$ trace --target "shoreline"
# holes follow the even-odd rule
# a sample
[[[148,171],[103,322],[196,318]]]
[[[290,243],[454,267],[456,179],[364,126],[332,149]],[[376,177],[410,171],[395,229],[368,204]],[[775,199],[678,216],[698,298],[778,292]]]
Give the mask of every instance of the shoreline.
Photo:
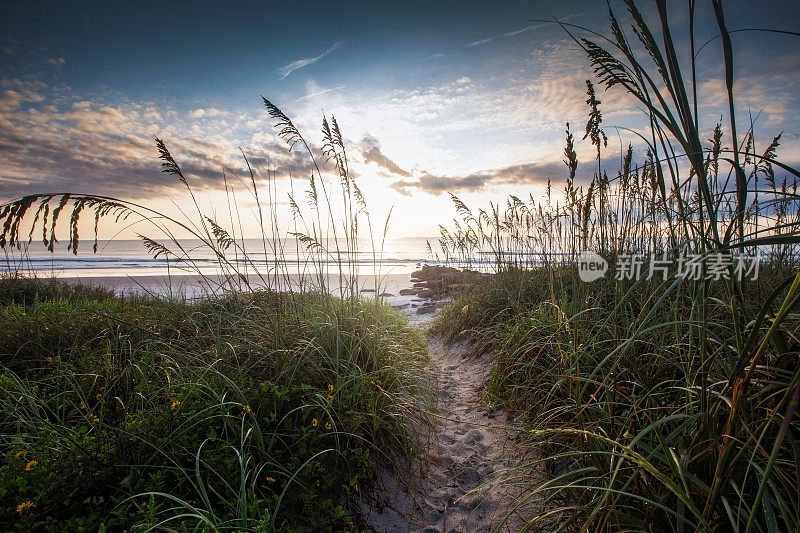
[[[378,298],[399,311],[412,323],[422,322],[452,299],[453,293],[482,275],[472,271],[460,270],[450,267],[425,265],[419,270],[407,273],[371,274],[358,275],[356,281],[360,298],[366,299]],[[108,289],[119,296],[144,295],[155,297],[175,297],[188,299],[221,296],[227,283],[224,277],[217,275],[183,274],[132,274],[127,275],[49,276],[33,276],[42,279],[51,279],[69,284]],[[248,274],[241,288],[255,290],[269,288],[258,274]],[[326,281],[329,294],[342,295],[338,274],[327,274]],[[300,275],[292,275],[290,282],[293,289],[299,289],[301,279]],[[304,281],[309,282],[310,276],[306,276]]]

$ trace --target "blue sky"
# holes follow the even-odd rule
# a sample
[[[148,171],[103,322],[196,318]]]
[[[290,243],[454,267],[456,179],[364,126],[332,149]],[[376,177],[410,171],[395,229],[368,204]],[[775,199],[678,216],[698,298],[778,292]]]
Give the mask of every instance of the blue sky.
[[[160,172],[151,136],[163,137],[211,203],[220,190],[222,165],[241,170],[240,145],[257,164],[268,160],[281,178],[306,174],[308,164],[276,138],[259,98],[262,94],[281,107],[316,144],[322,113],[335,114],[352,149],[353,166],[378,218],[394,204],[395,235],[430,235],[453,215],[446,192],[457,193],[469,201],[501,200],[508,193],[539,196],[548,177],[558,184],[564,177],[562,160],[564,125],[568,120],[579,134],[586,120],[585,80],[592,77],[587,61],[559,27],[531,21],[555,18],[607,32],[606,4],[598,1],[494,2],[357,2],[325,3],[215,2],[59,3],[13,2],[0,3],[0,199],[53,190],[109,194],[165,206],[180,202],[180,191]],[[762,139],[784,131],[780,154],[789,164],[800,161],[799,93],[800,59],[797,37],[742,32],[735,34],[738,103],[745,117],[748,109],[759,116],[758,131]],[[752,2],[726,2],[729,28],[766,27],[800,31],[800,14],[795,2],[766,0],[754,11]],[[698,58],[704,127],[709,131],[725,110],[720,81],[721,57],[717,40],[706,47]],[[618,138],[613,126],[640,127],[642,115],[625,95],[600,92],[612,156],[628,139]],[[699,1],[698,41],[717,35],[708,4]],[[669,2],[679,38],[686,18],[684,2]],[[594,149],[585,141],[578,144],[579,154],[588,162]],[[617,13],[624,16],[624,4],[611,2]],[[653,15],[652,4],[641,2],[643,12]]]

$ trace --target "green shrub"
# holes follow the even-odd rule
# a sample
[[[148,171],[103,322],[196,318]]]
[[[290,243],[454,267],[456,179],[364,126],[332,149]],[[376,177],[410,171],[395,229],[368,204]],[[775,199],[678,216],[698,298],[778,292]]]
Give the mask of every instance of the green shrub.
[[[426,345],[419,333],[409,328],[405,320],[385,305],[313,295],[291,295],[263,292],[192,303],[117,299],[101,293],[97,298],[59,297],[7,304],[0,308],[0,330],[6,332],[0,344],[0,522],[5,530],[94,531],[100,528],[196,527],[209,530],[222,527],[261,530],[330,527],[347,530],[355,526],[349,503],[369,480],[376,460],[397,460],[415,451],[415,438],[410,429],[412,406],[427,402]]]

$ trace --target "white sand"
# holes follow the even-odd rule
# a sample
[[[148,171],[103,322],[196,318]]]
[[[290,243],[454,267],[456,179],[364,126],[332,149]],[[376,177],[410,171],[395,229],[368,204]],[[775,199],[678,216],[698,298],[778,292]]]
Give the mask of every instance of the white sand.
[[[58,279],[68,282],[108,288],[120,294],[141,293],[150,293],[159,295],[182,294],[191,297],[203,296],[211,292],[221,293],[220,284],[223,280],[215,275],[179,274],[169,276],[148,274],[123,276],[119,275],[58,276]],[[400,289],[410,286],[410,275],[406,273],[389,273],[377,278],[377,292],[393,304],[410,302],[410,298],[398,296]],[[359,275],[357,285],[363,297],[368,298],[375,294],[376,284],[376,275]],[[337,275],[327,275],[326,282],[332,293],[338,293],[339,280]],[[265,282],[256,275],[251,274],[246,277],[252,288],[262,288],[266,286]],[[291,282],[296,286],[300,277],[293,276]],[[309,277],[307,283],[311,283]]]
[[[361,502],[360,509],[370,527],[377,532],[461,532],[488,531],[502,524],[499,531],[518,531],[525,523],[511,508],[522,492],[521,484],[500,483],[498,474],[530,460],[517,455],[514,438],[517,434],[517,425],[502,412],[487,410],[482,401],[491,363],[491,355],[475,356],[466,345],[445,346],[436,338],[429,339],[438,385],[436,422],[430,440],[424,444],[423,454],[408,465],[406,476],[410,475],[410,482],[407,487],[387,469],[380,469],[376,491]],[[512,515],[503,523],[510,511]]]

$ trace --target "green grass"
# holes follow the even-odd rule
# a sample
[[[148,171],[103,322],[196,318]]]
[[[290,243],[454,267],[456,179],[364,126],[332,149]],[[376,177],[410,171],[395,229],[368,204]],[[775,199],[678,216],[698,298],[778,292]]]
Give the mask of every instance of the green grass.
[[[525,431],[520,445],[537,449],[540,460],[508,474],[509,481],[526,483],[527,491],[512,507],[544,509],[550,513],[529,515],[530,526],[568,530],[574,527],[614,531],[643,531],[660,524],[657,530],[703,530],[731,528],[749,517],[765,474],[770,475],[765,497],[770,513],[761,511],[754,521],[764,530],[788,531],[796,528],[798,504],[797,421],[793,420],[791,391],[796,390],[800,363],[797,353],[800,316],[792,314],[770,335],[762,363],[754,370],[750,394],[740,407],[749,432],[741,437],[736,455],[724,477],[718,506],[707,520],[701,515],[715,475],[716,456],[711,448],[725,420],[724,406],[730,400],[724,386],[735,368],[734,329],[729,325],[724,283],[709,283],[706,321],[709,358],[704,366],[696,340],[702,324],[692,317],[693,295],[686,285],[673,293],[646,323],[645,317],[665,290],[663,283],[601,280],[588,284],[579,281],[576,268],[504,269],[458,298],[438,318],[433,327],[451,340],[466,339],[496,354],[487,388],[491,403],[522,415]],[[774,293],[770,315],[775,316],[794,276],[793,269],[767,269],[745,299],[748,308],[757,309]],[[748,324],[748,333],[766,334],[768,324]],[[527,467],[547,474],[544,484],[537,474],[525,474]]]
[[[591,182],[580,184],[575,140],[567,123],[564,186],[548,184],[545,198],[524,201],[515,196],[475,211],[453,196],[459,219],[441,231],[442,256],[467,264],[480,252],[491,259],[495,277],[455,302],[435,327],[449,337],[464,337],[497,354],[488,389],[494,402],[525,413],[529,443],[537,448],[550,475],[546,482],[521,470],[508,478],[528,484],[521,508],[547,509],[529,517],[529,526],[562,531],[796,531],[800,522],[800,427],[796,419],[800,400],[800,331],[797,307],[800,302],[800,213],[796,188],[800,171],[779,161],[780,132],[768,143],[759,141],[753,118],[744,132],[736,116],[743,106],[736,96],[733,44],[720,0],[703,7],[689,1],[680,17],[662,0],[655,0],[647,19],[634,0],[624,0],[627,15],[609,3],[610,36],[566,22],[560,26],[586,54],[599,87],[613,91],[644,111],[645,131],[617,127],[644,153],[640,163],[633,145],[609,155],[596,86],[587,79],[587,137],[595,149]],[[698,78],[694,54],[679,57],[676,50],[696,50],[695,9],[714,13],[728,107],[723,123],[703,124],[705,112],[698,107],[706,81]],[[693,256],[705,264],[699,276],[679,279],[673,268],[666,283],[645,280],[615,282],[613,265],[629,254],[676,263]],[[708,276],[713,258],[763,253],[757,282],[728,265],[721,281]],[[613,266],[605,279],[588,284],[578,281],[576,259],[586,249],[602,255]]]
[[[416,438],[411,431],[414,407],[425,407],[428,396],[426,343],[419,333],[387,305],[311,294],[294,295],[263,292],[240,294],[195,303],[141,299],[119,299],[101,292],[21,279],[4,279],[0,281],[0,332],[0,522],[3,530],[94,531],[99,529],[256,530],[351,529],[358,525],[351,504],[368,484],[375,461],[395,462],[415,452]],[[17,509],[25,501],[35,504],[31,509]]]

